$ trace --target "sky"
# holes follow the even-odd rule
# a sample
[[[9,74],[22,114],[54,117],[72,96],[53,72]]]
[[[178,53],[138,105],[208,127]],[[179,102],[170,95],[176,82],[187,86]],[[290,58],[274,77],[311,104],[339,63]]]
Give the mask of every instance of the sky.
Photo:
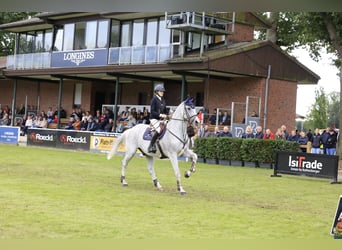
[[[309,57],[309,52],[304,49],[296,49],[290,54],[295,57],[304,65],[308,68],[315,73],[321,77],[317,85],[307,85],[299,84],[297,91],[297,98],[296,113],[305,116],[309,111],[311,106],[315,101],[315,90],[319,88],[319,87],[323,87],[326,94],[330,93],[334,91],[340,92],[340,86],[338,74],[338,70],[335,66],[331,65],[332,59],[331,61],[332,55],[321,52],[322,58],[317,63]]]

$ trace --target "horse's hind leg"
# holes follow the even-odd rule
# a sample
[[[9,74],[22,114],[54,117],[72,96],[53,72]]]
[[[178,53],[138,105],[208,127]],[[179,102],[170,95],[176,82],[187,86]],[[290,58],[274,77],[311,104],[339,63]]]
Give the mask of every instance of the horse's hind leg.
[[[161,185],[157,179],[155,172],[154,165],[154,158],[150,156],[146,156],[147,161],[148,165],[147,166],[155,187],[156,187],[160,190],[164,190],[163,189]]]
[[[125,174],[127,165],[134,155],[134,151],[133,153],[129,151],[126,151],[126,152],[122,161],[122,165],[121,178],[121,182],[123,186],[128,186],[128,184],[126,180]]]

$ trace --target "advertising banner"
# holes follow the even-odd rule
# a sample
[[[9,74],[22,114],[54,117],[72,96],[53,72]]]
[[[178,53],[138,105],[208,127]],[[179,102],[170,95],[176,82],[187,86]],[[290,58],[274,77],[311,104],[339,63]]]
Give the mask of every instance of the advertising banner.
[[[107,65],[108,49],[96,49],[92,50],[81,50],[71,51],[57,52],[53,52],[51,56],[51,67],[70,67],[93,66],[102,66]]]
[[[342,239],[342,196],[341,194],[338,201],[336,210],[332,225],[330,234],[333,235],[334,235],[335,238]]]
[[[57,132],[56,145],[57,148],[70,149],[74,149],[89,150],[90,146],[90,139],[91,133],[87,132],[83,132],[72,130],[58,130]]]
[[[117,139],[120,134],[116,133],[107,133],[101,132],[97,133],[95,132],[91,135],[90,142],[90,151],[95,152],[105,153],[109,152],[112,147],[112,145]],[[120,145],[120,147],[118,149],[119,152],[123,152],[126,150],[125,149],[124,145]]]
[[[4,126],[0,126],[0,143],[13,144],[18,144],[19,142],[19,138],[20,128],[18,127]]]
[[[35,146],[52,147],[56,147],[56,143],[57,131],[53,129],[44,129],[34,128],[30,128],[28,129],[27,140],[27,145],[30,146]]]
[[[335,183],[337,182],[338,168],[338,156],[332,155],[315,154],[301,153],[278,151],[276,154],[276,161],[274,171],[274,176],[277,176],[278,173],[298,175],[303,175],[312,177],[329,178],[333,178]]]

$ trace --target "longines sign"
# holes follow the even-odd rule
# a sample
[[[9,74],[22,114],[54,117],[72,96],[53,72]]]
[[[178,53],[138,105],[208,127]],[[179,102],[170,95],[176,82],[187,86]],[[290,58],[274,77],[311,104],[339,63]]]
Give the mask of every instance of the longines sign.
[[[51,58],[51,67],[70,67],[93,66],[100,66],[107,65],[108,50],[106,49],[96,49],[94,50],[83,50],[71,51],[57,52],[53,52]]]

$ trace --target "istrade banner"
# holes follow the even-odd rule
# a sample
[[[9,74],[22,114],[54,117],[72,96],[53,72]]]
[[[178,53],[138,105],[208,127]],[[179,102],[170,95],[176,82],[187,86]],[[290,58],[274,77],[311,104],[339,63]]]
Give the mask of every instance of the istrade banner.
[[[19,142],[19,133],[20,128],[18,127],[4,126],[0,126],[0,143],[13,144],[18,144]]]
[[[338,168],[338,156],[332,155],[315,154],[303,153],[299,153],[279,151],[276,155],[276,162],[274,170],[274,174],[281,173],[287,174],[302,175],[313,177],[328,178],[333,178],[335,182],[337,182]]]
[[[52,147],[56,147],[56,143],[57,131],[52,129],[40,129],[30,128],[28,129],[27,140],[27,145],[30,146],[35,146]]]

